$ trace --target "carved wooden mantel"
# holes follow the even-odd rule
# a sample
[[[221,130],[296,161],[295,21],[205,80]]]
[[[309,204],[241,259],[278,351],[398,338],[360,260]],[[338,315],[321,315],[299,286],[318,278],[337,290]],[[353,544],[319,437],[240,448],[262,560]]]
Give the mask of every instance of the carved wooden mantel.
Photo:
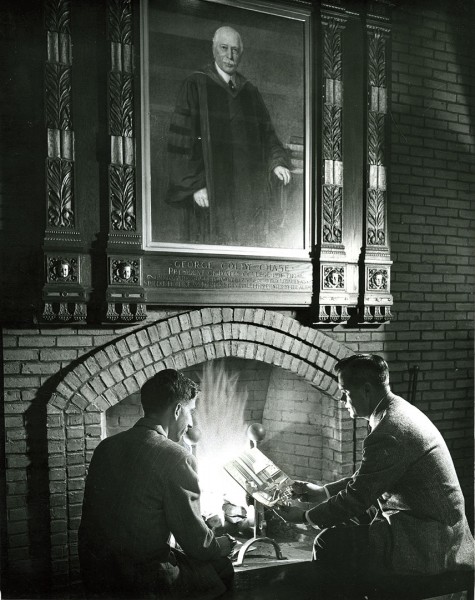
[[[388,0],[376,0],[355,11],[353,4],[344,0],[316,3],[306,0],[280,0],[268,4],[281,9],[303,6],[312,20],[313,42],[311,68],[313,89],[309,128],[313,133],[310,170],[315,173],[311,193],[313,235],[311,251],[306,265],[313,274],[313,291],[308,320],[316,326],[378,324],[391,320],[392,297],[390,291],[391,264],[387,221],[388,181],[386,152],[389,102],[388,79],[390,22]],[[93,251],[85,242],[75,189],[83,183],[75,179],[75,144],[73,95],[71,22],[72,14],[70,0],[44,0],[47,58],[45,69],[45,117],[47,138],[46,229],[44,237],[44,256],[43,319],[48,322],[84,322],[91,319],[91,280],[97,282],[97,272],[107,279],[94,288],[95,306],[101,305],[100,320],[107,322],[137,322],[146,318],[147,290],[152,299],[157,295],[144,286],[144,268],[166,258],[144,249],[142,228],[141,155],[137,150],[140,118],[138,96],[140,85],[136,60],[140,2],[133,0],[109,0],[105,11],[109,65],[103,83],[107,104],[107,134],[101,142],[110,148],[107,169],[107,191],[98,198],[108,221],[102,244]],[[345,69],[355,38],[361,58],[358,66],[361,82],[351,83],[351,69]],[[225,290],[216,291],[216,303],[233,305],[233,295]],[[355,109],[351,94],[360,93],[360,109]],[[347,143],[355,131],[361,131],[355,145]],[[255,295],[254,306],[265,298],[265,290]],[[190,292],[189,306],[197,305],[198,300]],[[251,306],[251,295],[238,303]],[[185,291],[180,297],[180,305],[187,304]],[[293,306],[283,294],[282,306]]]

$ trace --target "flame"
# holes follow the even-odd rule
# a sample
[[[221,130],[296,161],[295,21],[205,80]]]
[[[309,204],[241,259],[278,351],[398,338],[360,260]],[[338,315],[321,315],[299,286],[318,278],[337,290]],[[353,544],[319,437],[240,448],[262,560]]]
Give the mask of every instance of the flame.
[[[202,390],[196,411],[195,422],[201,433],[200,440],[196,447],[196,453],[201,491],[201,508],[205,516],[213,514],[222,516],[222,507],[224,499],[241,506],[245,506],[245,493],[223,469],[223,465],[244,449],[248,444],[246,436],[245,409],[248,397],[247,389],[238,387],[239,373],[231,373],[226,370],[222,361],[212,361],[205,363],[200,384]]]

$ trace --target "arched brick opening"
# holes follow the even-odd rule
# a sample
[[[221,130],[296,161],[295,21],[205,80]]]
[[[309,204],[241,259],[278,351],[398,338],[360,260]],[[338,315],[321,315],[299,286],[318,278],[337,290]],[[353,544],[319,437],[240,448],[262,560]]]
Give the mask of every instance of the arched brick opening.
[[[166,368],[182,369],[217,358],[232,357],[256,360],[286,369],[298,375],[326,394],[337,395],[337,385],[332,373],[335,362],[350,354],[350,350],[319,331],[303,326],[295,320],[273,311],[260,309],[207,308],[185,312],[147,325],[113,341],[88,357],[67,374],[51,397],[47,407],[47,426],[50,491],[51,542],[53,581],[57,587],[77,580],[79,572],[77,553],[77,532],[80,520],[85,474],[93,451],[101,439],[106,410],[140,389],[143,383],[159,371]]]

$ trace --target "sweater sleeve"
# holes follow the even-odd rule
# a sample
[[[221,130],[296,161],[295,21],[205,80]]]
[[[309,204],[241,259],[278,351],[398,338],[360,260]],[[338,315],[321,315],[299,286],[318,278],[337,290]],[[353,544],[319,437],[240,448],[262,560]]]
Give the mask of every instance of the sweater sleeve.
[[[347,484],[351,481],[351,478],[344,478],[337,481],[330,483],[324,485],[327,489],[330,496],[334,496],[335,495],[339,492],[346,488]]]
[[[363,453],[361,465],[351,479],[338,481],[328,486],[329,492],[333,495],[330,499],[308,511],[308,516],[312,523],[320,527],[329,527],[361,514],[377,502],[378,497],[390,488],[392,484],[402,476],[405,470],[404,447],[395,437],[385,434],[372,433],[366,439],[363,446]],[[339,486],[344,487],[334,495]]]
[[[182,458],[170,471],[166,486],[164,506],[168,525],[176,540],[182,549],[189,557],[201,560],[208,560],[218,558],[220,554],[219,546],[212,531],[206,525],[201,515],[200,504],[200,491],[195,460],[192,455]]]

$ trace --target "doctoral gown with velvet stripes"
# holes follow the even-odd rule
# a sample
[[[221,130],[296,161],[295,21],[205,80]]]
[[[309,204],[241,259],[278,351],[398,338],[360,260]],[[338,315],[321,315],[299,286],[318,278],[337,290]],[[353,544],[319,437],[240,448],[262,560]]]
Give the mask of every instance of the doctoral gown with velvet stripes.
[[[168,145],[169,179],[167,202],[187,209],[187,241],[194,243],[270,247],[279,245],[273,224],[279,217],[277,203],[272,204],[278,182],[272,170],[278,166],[290,167],[288,153],[278,138],[261,95],[257,88],[241,75],[236,73],[236,87],[233,91],[217,73],[214,65],[210,65],[186,78],[180,89],[170,126]],[[207,187],[209,199],[209,208],[200,208],[193,200],[193,193]]]

